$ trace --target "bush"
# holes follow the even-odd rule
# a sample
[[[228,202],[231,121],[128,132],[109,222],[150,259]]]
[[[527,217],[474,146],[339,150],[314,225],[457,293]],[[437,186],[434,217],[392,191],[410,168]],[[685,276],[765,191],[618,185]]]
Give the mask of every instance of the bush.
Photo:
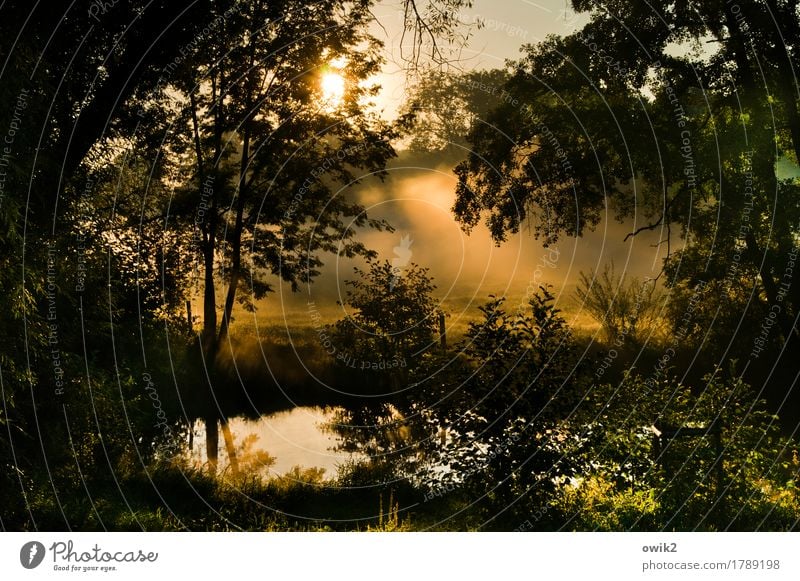
[[[588,274],[581,272],[576,294],[582,309],[586,309],[593,318],[601,325],[608,343],[615,343],[620,347],[641,345],[644,340],[659,336],[666,326],[660,314],[664,301],[664,295],[656,285],[656,281],[648,278],[642,280],[626,277],[625,272],[617,278],[613,263],[608,263],[601,274],[593,271]]]

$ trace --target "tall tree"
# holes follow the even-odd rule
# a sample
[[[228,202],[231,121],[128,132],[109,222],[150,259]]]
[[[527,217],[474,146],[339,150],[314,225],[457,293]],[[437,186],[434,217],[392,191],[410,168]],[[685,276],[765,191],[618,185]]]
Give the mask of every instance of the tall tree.
[[[788,341],[797,335],[792,321],[800,310],[800,290],[791,267],[799,232],[798,182],[781,168],[797,166],[800,138],[797,122],[797,87],[789,73],[796,62],[800,16],[796,3],[773,0],[653,3],[575,0],[574,9],[590,12],[591,19],[583,29],[566,37],[551,37],[537,45],[524,48],[525,56],[511,67],[512,78],[502,88],[519,102],[503,104],[488,116],[488,123],[475,124],[469,136],[474,152],[457,169],[459,180],[455,213],[467,229],[485,217],[494,237],[500,241],[528,218],[535,222],[538,234],[549,244],[564,233],[579,234],[597,224],[610,204],[619,218],[636,217],[636,231],[661,230],[666,241],[675,231],[683,235],[683,248],[671,252],[665,264],[668,284],[678,291],[691,292],[697,280],[710,281],[708,301],[718,301],[711,312],[732,322],[725,329],[736,329],[739,316],[751,330],[771,307],[779,334]],[[725,301],[744,296],[743,312],[732,312]],[[733,338],[729,333],[717,355],[730,354]]]
[[[214,230],[226,249],[211,257],[241,280],[252,226],[248,209],[264,191],[261,179],[276,167],[282,153],[289,150],[287,134],[356,135],[336,128],[322,132],[324,117],[314,117],[298,105],[319,96],[318,83],[303,79],[275,91],[255,87],[261,71],[277,65],[273,54],[265,66],[247,70],[248,59],[265,56],[266,37],[278,30],[290,49],[277,52],[296,57],[307,46],[306,65],[324,44],[335,54],[347,52],[351,40],[366,55],[376,47],[359,44],[356,21],[364,22],[367,3],[326,2],[319,19],[308,18],[312,7],[280,2],[260,3],[201,0],[185,3],[155,0],[98,3],[94,0],[27,2],[9,0],[0,4],[0,124],[4,141],[0,162],[0,246],[3,250],[0,315],[5,333],[0,343],[0,381],[3,385],[1,464],[9,485],[21,493],[3,500],[3,526],[43,526],[34,513],[50,515],[44,526],[59,528],[65,519],[99,514],[88,507],[68,515],[60,501],[62,486],[92,485],[81,465],[108,466],[112,474],[124,453],[145,461],[156,437],[151,416],[169,406],[167,395],[142,380],[142,371],[160,387],[173,380],[166,354],[177,355],[156,340],[165,320],[174,332],[176,311],[187,291],[186,270],[191,231],[174,227],[181,196],[171,196],[185,178],[186,153],[180,140],[163,134],[166,125],[177,118],[176,97],[196,98],[200,123],[215,115],[202,107],[213,101],[205,90],[216,90],[220,100],[218,155],[202,161],[232,206]],[[189,81],[179,77],[189,59],[196,63],[201,46],[238,68]],[[368,126],[345,120],[359,91],[354,82],[377,64],[371,59],[349,63],[348,112],[335,119],[353,127]],[[302,150],[317,152],[284,158],[283,175],[305,165],[322,150],[341,151],[333,136]],[[459,0],[404,1],[404,6],[424,15],[426,8],[464,4]],[[391,150],[385,144],[373,150],[359,149],[354,155],[377,165]],[[280,147],[271,150],[252,136],[270,123]],[[267,227],[259,234],[266,262],[277,260]],[[422,19],[408,23],[443,33],[454,21],[439,18],[430,28]],[[268,14],[269,18],[285,17],[280,25],[271,19],[261,35],[251,19]],[[307,31],[314,22],[331,25],[348,22],[343,31]],[[299,221],[284,239],[300,242],[307,225]],[[205,126],[199,150],[213,153],[212,132]],[[248,106],[246,96],[273,96],[266,110],[255,100]],[[208,41],[225,21],[231,22],[216,46]],[[292,116],[305,130],[279,129]],[[275,225],[277,209],[266,202],[263,209]],[[191,127],[191,107],[176,123]],[[232,284],[224,304],[232,304],[238,285]],[[336,247],[332,237],[324,236],[319,246]],[[289,215],[308,216],[310,203]],[[288,192],[283,183],[268,201]],[[233,160],[244,151],[245,169]],[[275,77],[287,82],[287,66]],[[241,206],[241,229],[236,228],[236,216]],[[217,20],[231,8],[233,18]],[[244,257],[235,262],[233,247]],[[182,90],[196,85],[196,94]],[[284,269],[299,271],[294,262]],[[213,88],[213,79],[226,83]]]
[[[379,43],[364,31],[371,18],[369,1],[344,4],[335,0],[312,4],[290,1],[219,4],[216,31],[203,41],[179,71],[175,87],[185,104],[186,122],[175,124],[176,143],[183,143],[186,169],[177,203],[196,232],[194,248],[200,259],[203,282],[203,327],[200,339],[207,366],[213,366],[227,340],[236,302],[248,307],[270,290],[271,276],[277,276],[294,287],[310,283],[319,272],[322,252],[336,252],[349,256],[371,254],[355,237],[359,227],[384,227],[385,223],[369,219],[363,209],[337,188],[357,183],[365,173],[382,175],[384,164],[394,153],[390,143],[396,132],[370,111],[369,101],[377,89],[367,82],[380,66]],[[231,442],[226,419],[231,410],[222,409],[215,394],[210,392],[205,413],[208,458],[212,466],[216,463],[217,422],[221,420],[226,442]]]
[[[4,137],[0,200],[5,277],[1,288],[5,299],[0,310],[8,343],[0,345],[0,375],[9,419],[8,446],[3,445],[3,463],[26,509],[9,511],[10,526],[68,528],[97,513],[90,509],[67,511],[63,491],[95,482],[112,481],[121,459],[127,454],[149,457],[155,412],[140,388],[143,349],[135,344],[153,336],[153,324],[163,313],[157,266],[138,282],[136,269],[126,268],[111,281],[109,275],[123,260],[133,266],[130,238],[117,244],[94,226],[119,228],[114,212],[113,176],[119,158],[100,143],[131,132],[132,101],[148,95],[169,55],[191,37],[201,15],[202,2],[189,9],[166,2],[120,2],[118,9],[93,18],[93,9],[102,5],[90,2],[10,3],[0,5],[0,72],[3,100],[0,109]],[[154,250],[164,246],[148,241],[151,229],[137,246]],[[80,472],[88,463],[97,468],[90,475]],[[115,348],[132,355],[119,362]],[[173,35],[160,35],[168,21]],[[130,193],[134,197],[142,191],[135,186]],[[155,264],[158,252],[147,253]],[[144,313],[137,301],[145,298]]]

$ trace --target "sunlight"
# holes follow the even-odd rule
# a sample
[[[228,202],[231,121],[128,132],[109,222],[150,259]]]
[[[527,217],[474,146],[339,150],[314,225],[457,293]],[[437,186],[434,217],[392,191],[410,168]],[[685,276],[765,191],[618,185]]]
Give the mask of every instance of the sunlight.
[[[321,85],[324,104],[329,108],[335,108],[341,104],[345,90],[345,80],[341,74],[334,72],[326,72],[321,79]]]

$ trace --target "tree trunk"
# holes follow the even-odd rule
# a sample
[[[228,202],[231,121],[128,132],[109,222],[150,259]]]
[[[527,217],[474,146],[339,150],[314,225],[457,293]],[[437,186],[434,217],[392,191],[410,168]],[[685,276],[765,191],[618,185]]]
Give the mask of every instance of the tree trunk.
[[[217,323],[213,269],[213,263],[216,247],[216,230],[217,224],[216,203],[216,195],[212,194],[211,204],[212,208],[204,255],[205,261],[205,318],[204,335],[208,346],[206,364],[214,367],[220,344],[228,335],[233,306],[241,272],[241,240],[246,192],[246,175],[249,165],[250,133],[250,116],[243,122],[243,139],[237,196],[237,212],[233,235],[230,241],[232,252],[232,263],[230,277],[218,336],[215,329]],[[221,424],[233,473],[238,474],[238,462],[232,436],[224,413],[219,413],[213,418],[214,430],[207,430],[207,451],[213,448],[216,455],[218,448],[218,440],[217,419]],[[222,152],[221,144],[222,135],[220,117],[222,108],[218,106],[215,110],[215,164],[220,163]],[[254,45],[251,40],[250,71],[254,63]],[[213,98],[217,97],[216,77],[212,77]],[[247,110],[252,109],[249,100]],[[206,418],[207,426],[212,418]],[[223,97],[220,93],[219,98],[221,103]],[[213,382],[209,387],[213,392]],[[216,469],[216,461],[212,467]]]
[[[217,184],[212,184],[207,219],[200,225],[204,280],[203,289],[203,329],[201,337],[201,343],[207,374],[209,397],[206,403],[207,408],[203,420],[205,426],[207,458],[210,474],[216,474],[218,463],[218,423],[221,414],[213,412],[212,406],[216,399],[213,394],[214,384],[214,370],[217,353],[216,330],[217,324],[216,301],[214,278],[214,260],[215,256],[217,219],[216,212],[216,194]],[[195,150],[198,174],[198,187],[201,200],[206,192],[205,167],[197,113],[197,104],[193,90],[190,95]],[[215,163],[219,154],[220,140],[216,139]],[[216,83],[212,89],[216,92]]]
[[[218,343],[222,342],[228,334],[232,312],[241,274],[241,240],[243,229],[243,216],[247,193],[247,174],[250,164],[251,121],[254,114],[250,92],[246,101],[246,116],[242,124],[242,147],[238,180],[237,195],[237,211],[233,233],[229,242],[231,246],[231,271],[219,334]],[[250,50],[250,71],[254,67],[254,42],[251,39]],[[252,91],[252,80],[248,78],[248,90]]]
[[[761,113],[758,100],[753,98],[756,88],[756,84],[749,58],[745,32],[742,28],[732,9],[725,7],[725,20],[730,36],[732,52],[742,87],[740,100],[744,103],[749,103],[757,113]],[[771,305],[779,305],[779,292],[778,285],[767,263],[762,265],[762,260],[769,248],[761,249],[753,232],[749,231],[744,240],[753,264],[758,270],[767,299]],[[789,341],[796,333],[791,319],[783,307],[777,314],[777,321],[785,340]],[[791,122],[794,112],[794,122],[790,128],[796,152],[800,153],[797,147],[800,134],[796,133],[797,127],[797,116],[796,102],[793,98],[791,103],[787,103],[788,115]],[[768,167],[765,172],[769,171],[769,183],[774,186],[775,196],[778,192],[777,177],[774,172],[774,150],[770,150],[771,160],[763,165]],[[785,221],[776,220],[774,231],[778,232],[789,228]],[[789,96],[793,97],[793,91],[789,90]]]
[[[756,267],[761,269],[759,273],[766,296],[770,305],[776,305],[780,304],[778,297],[779,291],[777,283],[767,267],[761,267],[759,263],[759,258],[763,256],[762,252],[753,233],[749,231],[745,238],[746,244],[753,263]],[[777,314],[777,321],[786,342],[795,334],[792,321],[783,308]]]

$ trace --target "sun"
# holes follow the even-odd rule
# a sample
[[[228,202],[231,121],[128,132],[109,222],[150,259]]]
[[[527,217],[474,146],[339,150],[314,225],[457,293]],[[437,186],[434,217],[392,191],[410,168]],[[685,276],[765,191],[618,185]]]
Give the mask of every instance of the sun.
[[[321,78],[321,86],[324,105],[330,108],[335,108],[342,102],[345,91],[345,80],[343,76],[335,72],[325,72]]]

